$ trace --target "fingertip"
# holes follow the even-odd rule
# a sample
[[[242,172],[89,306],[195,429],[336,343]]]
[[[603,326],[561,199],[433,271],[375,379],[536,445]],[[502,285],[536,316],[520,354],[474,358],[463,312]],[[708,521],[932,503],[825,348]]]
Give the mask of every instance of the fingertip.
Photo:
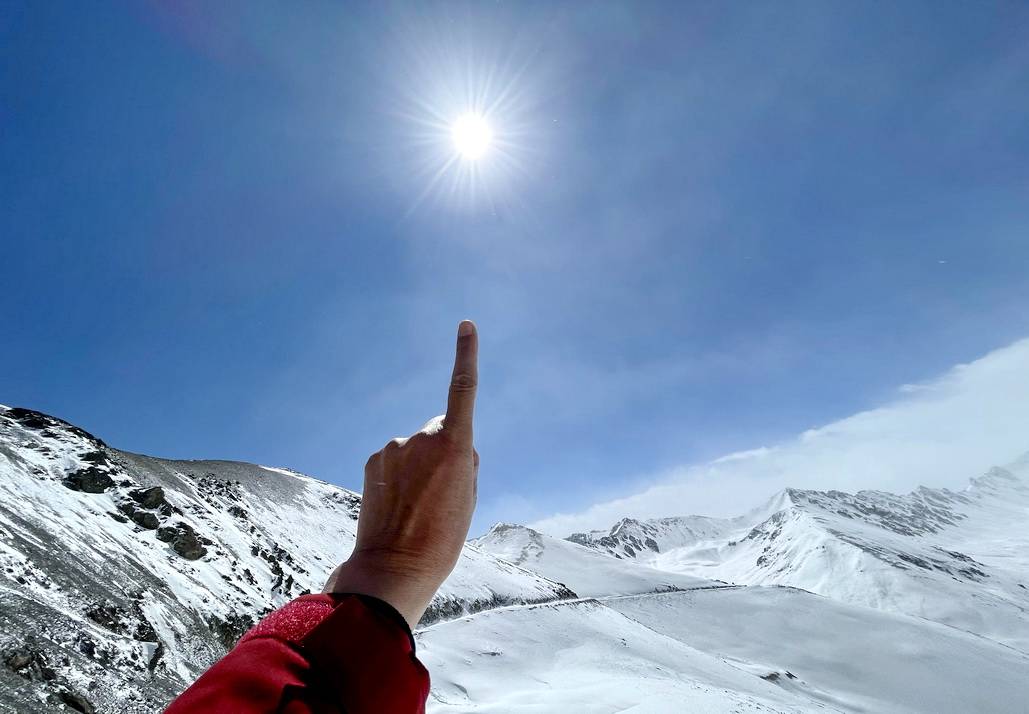
[[[477,329],[474,323],[470,320],[462,320],[459,325],[458,330],[458,337],[464,337],[472,335],[476,333]]]

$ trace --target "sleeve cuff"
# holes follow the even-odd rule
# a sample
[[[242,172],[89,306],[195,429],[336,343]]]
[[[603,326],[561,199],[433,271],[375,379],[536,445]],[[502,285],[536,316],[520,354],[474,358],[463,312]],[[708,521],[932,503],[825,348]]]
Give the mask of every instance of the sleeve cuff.
[[[365,606],[382,616],[396,623],[408,637],[412,654],[416,654],[416,643],[411,629],[405,618],[389,603],[373,596],[355,593],[334,593],[330,595],[337,604],[344,598],[351,597],[359,599]]]
[[[336,607],[301,639],[299,646],[324,686],[335,693],[335,698],[349,714],[392,712],[400,714],[423,712],[430,686],[428,672],[416,657],[414,639],[406,621],[393,607],[368,595],[332,595]]]
[[[307,594],[297,598],[266,616],[240,639],[240,643],[254,638],[268,636],[299,644],[309,632],[331,614],[343,602],[349,598],[355,598],[374,613],[396,624],[406,636],[412,653],[416,652],[416,644],[411,630],[405,618],[391,605],[385,601],[372,596],[356,593]]]

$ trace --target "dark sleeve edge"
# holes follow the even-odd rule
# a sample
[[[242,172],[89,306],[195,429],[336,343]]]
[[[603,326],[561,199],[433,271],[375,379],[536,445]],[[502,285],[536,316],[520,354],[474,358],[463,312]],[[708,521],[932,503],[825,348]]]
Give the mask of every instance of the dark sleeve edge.
[[[411,629],[405,618],[389,603],[373,596],[359,593],[330,593],[334,603],[338,605],[341,600],[348,597],[358,598],[366,607],[398,625],[407,636],[410,642],[412,655],[416,653],[416,643]]]

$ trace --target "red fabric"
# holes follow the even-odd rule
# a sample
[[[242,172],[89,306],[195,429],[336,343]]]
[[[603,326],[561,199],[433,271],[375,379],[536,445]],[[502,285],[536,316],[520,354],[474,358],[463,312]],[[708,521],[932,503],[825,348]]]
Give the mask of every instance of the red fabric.
[[[164,714],[408,714],[422,714],[429,691],[429,675],[415,656],[413,639],[402,618],[384,602],[358,595],[309,595],[300,597],[267,616],[241,639],[235,648],[213,666],[167,708]]]

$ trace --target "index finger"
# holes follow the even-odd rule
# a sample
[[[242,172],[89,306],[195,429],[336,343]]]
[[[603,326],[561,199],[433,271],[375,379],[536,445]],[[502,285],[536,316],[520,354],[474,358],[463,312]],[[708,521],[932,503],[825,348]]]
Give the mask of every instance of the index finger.
[[[461,437],[471,440],[473,415],[477,384],[477,362],[478,342],[477,329],[473,322],[465,320],[459,324],[454,368],[450,384],[444,428]]]

